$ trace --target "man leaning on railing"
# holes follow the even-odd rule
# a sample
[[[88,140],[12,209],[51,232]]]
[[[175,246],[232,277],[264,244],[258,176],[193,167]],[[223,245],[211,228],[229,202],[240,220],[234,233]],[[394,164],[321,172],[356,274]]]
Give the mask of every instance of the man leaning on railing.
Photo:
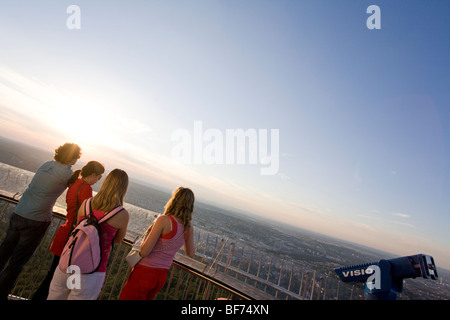
[[[66,143],[55,150],[54,161],[49,161],[43,164],[37,171],[18,203],[10,220],[10,223],[5,238],[0,246],[0,270],[4,269],[0,275],[0,300],[6,300],[10,291],[25,265],[31,257],[43,238],[50,224],[52,213],[52,209],[57,199],[67,187],[67,181],[72,175],[71,166],[75,164],[81,155],[81,150],[78,145],[71,143]],[[8,261],[8,265],[4,267]]]

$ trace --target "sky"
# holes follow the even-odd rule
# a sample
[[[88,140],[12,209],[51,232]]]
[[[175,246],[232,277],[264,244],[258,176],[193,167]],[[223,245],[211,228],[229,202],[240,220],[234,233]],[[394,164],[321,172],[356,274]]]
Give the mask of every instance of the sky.
[[[0,2],[0,136],[31,144],[50,151],[67,141],[78,143],[83,151],[82,161],[96,160],[104,163],[107,169],[122,168],[133,178],[172,190],[181,185],[191,187],[199,199],[227,206],[317,232],[401,255],[432,254],[438,266],[450,269],[450,167],[450,48],[449,1],[320,0],[126,1],[32,1],[17,0]],[[232,132],[248,134],[246,142],[240,145],[232,136]],[[374,4],[379,10],[367,10]]]

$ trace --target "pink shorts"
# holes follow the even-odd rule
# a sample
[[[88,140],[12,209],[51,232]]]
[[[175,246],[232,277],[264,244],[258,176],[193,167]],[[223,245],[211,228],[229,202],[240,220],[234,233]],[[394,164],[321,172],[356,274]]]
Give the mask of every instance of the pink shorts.
[[[156,295],[162,288],[166,280],[168,273],[169,269],[153,268],[137,264],[132,270],[126,283],[121,292],[120,296],[120,300],[153,300]]]

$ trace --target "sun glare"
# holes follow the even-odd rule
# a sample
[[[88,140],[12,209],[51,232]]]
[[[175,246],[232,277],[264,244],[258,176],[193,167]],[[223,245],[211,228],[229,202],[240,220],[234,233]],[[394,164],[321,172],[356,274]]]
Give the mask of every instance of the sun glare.
[[[102,145],[111,146],[115,144],[113,119],[115,116],[100,106],[94,106],[93,104],[77,99],[71,101],[67,101],[56,109],[54,123],[58,127],[58,131],[70,141],[86,146]]]

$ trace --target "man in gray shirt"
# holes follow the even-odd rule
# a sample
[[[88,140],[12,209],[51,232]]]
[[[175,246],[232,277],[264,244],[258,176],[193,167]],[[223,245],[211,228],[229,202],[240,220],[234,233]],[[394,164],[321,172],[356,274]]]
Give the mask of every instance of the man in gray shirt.
[[[72,175],[72,167],[81,156],[81,150],[78,145],[71,143],[66,143],[55,150],[54,161],[49,161],[43,164],[37,171],[18,203],[11,218],[7,233],[3,242],[0,246],[0,272],[9,260],[8,264],[0,275],[0,300],[6,300],[16,280],[20,274],[24,266],[29,260],[40,243],[50,223],[54,204],[59,196],[63,193],[67,186],[67,182]]]

